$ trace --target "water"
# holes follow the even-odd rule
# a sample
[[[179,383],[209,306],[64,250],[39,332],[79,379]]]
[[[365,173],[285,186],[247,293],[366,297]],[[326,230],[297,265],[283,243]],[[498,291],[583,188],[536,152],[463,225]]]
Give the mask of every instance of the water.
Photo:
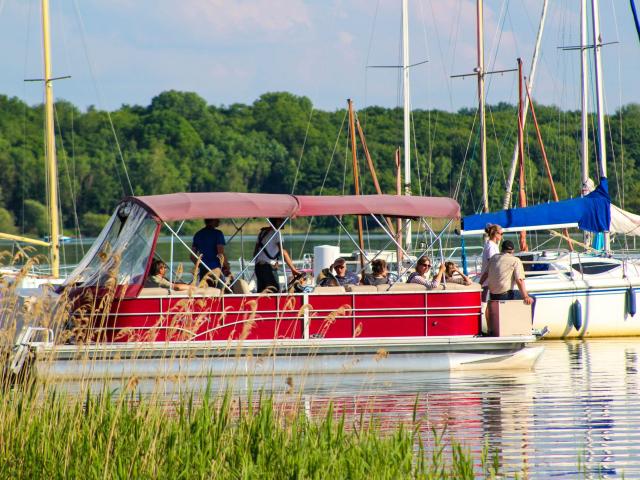
[[[545,351],[533,371],[502,371],[475,373],[341,375],[207,379],[170,379],[141,381],[135,385],[140,394],[161,394],[169,400],[185,392],[203,392],[208,386],[217,392],[232,387],[236,396],[247,401],[250,392],[264,390],[273,393],[277,406],[288,409],[296,405],[312,418],[324,416],[331,402],[336,415],[345,414],[348,425],[374,419],[383,430],[393,430],[401,422],[420,421],[420,431],[428,451],[434,449],[434,434],[441,435],[448,452],[451,439],[462,443],[478,461],[477,470],[480,477],[480,455],[486,445],[491,455],[495,454],[501,470],[508,478],[518,474],[527,478],[640,478],[640,386],[639,369],[640,339],[599,339],[583,341],[544,341]],[[91,391],[96,391],[103,384],[94,384]],[[118,390],[118,385],[109,385],[111,391]]]

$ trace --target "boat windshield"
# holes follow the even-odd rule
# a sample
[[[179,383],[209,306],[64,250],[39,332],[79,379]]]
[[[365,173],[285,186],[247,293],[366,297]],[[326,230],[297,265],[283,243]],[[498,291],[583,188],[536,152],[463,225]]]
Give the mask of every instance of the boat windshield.
[[[109,278],[116,278],[116,285],[133,284],[138,284],[142,282],[158,225],[145,209],[136,204],[129,203],[119,206],[87,254],[65,282],[63,286],[73,285],[92,286],[104,285]]]

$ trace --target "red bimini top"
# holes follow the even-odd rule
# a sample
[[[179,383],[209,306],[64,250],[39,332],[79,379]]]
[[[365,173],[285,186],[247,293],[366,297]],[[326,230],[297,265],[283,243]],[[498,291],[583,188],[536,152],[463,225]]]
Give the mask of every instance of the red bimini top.
[[[297,196],[285,194],[270,194],[227,192],[210,192],[208,193],[179,193],[160,195],[129,197],[124,201],[134,201],[141,205],[162,221],[168,221],[213,218],[277,218],[344,215],[367,215],[372,214],[408,218],[430,217],[460,219],[460,208],[458,203],[451,198],[389,195],[309,196]]]

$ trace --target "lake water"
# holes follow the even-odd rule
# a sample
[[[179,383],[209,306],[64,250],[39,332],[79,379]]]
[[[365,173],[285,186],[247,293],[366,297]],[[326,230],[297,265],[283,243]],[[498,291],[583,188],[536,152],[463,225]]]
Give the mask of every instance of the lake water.
[[[184,392],[202,392],[208,387],[218,392],[232,387],[237,398],[248,400],[250,392],[264,390],[273,393],[277,405],[283,408],[300,407],[311,417],[324,416],[331,402],[336,416],[344,413],[349,425],[373,419],[385,430],[393,429],[401,422],[411,423],[414,417],[420,421],[420,430],[429,450],[434,448],[434,433],[443,434],[443,445],[450,445],[451,437],[466,446],[478,462],[484,446],[496,455],[502,471],[512,478],[516,473],[527,478],[640,478],[640,382],[639,373],[640,339],[598,339],[583,341],[544,341],[545,351],[533,371],[494,371],[475,373],[341,375],[207,379],[167,379],[141,382],[136,385],[141,394],[159,393],[169,400]],[[104,385],[94,384],[93,391]]]

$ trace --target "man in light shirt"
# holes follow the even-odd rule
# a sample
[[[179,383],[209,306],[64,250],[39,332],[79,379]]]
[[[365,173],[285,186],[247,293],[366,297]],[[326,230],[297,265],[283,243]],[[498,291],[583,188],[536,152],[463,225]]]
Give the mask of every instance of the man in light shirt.
[[[480,279],[481,283],[487,279],[491,300],[511,300],[517,298],[514,286],[518,286],[517,287],[525,304],[530,305],[533,303],[533,298],[528,295],[524,281],[525,277],[524,270],[521,260],[513,255],[515,248],[513,242],[506,240],[502,242],[501,251],[498,255],[494,255],[490,260],[487,270]]]

